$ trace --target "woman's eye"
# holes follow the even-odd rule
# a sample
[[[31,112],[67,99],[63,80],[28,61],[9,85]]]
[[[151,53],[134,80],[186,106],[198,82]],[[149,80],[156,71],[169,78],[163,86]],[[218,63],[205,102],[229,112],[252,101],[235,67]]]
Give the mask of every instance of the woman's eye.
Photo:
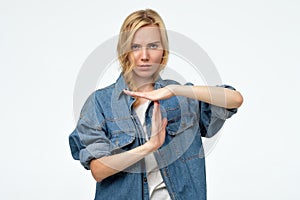
[[[149,47],[150,49],[154,49],[158,48],[158,45],[156,44],[150,44]]]
[[[132,45],[131,48],[131,50],[137,50],[141,47],[138,45]]]

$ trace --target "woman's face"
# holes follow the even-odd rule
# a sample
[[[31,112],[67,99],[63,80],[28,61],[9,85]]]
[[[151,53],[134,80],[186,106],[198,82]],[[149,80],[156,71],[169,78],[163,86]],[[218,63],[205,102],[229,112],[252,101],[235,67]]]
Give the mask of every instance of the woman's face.
[[[159,28],[155,25],[149,25],[142,27],[136,32],[134,36],[131,44],[131,48],[135,63],[135,66],[133,70],[133,77],[136,82],[153,81],[153,76],[159,69],[160,64],[162,60],[163,53],[163,49],[161,41],[161,37]]]

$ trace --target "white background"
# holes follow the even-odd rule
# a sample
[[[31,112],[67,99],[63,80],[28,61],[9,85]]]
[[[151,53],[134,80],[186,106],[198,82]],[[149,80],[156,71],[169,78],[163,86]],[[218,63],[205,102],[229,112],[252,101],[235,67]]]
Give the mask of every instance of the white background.
[[[222,131],[222,136],[215,148],[207,157],[208,200],[236,200],[269,199],[276,200],[300,198],[300,163],[299,156],[300,146],[298,106],[300,99],[299,91],[300,13],[300,3],[296,0],[262,0],[242,1],[236,0],[192,1],[168,0],[94,1],[76,1],[1,0],[0,5],[0,89],[1,98],[0,111],[1,135],[0,154],[1,158],[0,173],[0,199],[50,199],[94,199],[95,185],[89,171],[84,170],[77,161],[72,160],[68,144],[68,136],[75,127],[73,111],[73,92],[77,76],[82,65],[91,52],[104,41],[117,34],[123,21],[127,15],[138,9],[151,8],[157,10],[165,21],[167,28],[183,34],[197,42],[208,54],[216,65],[224,83],[235,86],[244,95],[244,103],[237,114],[227,122]]]

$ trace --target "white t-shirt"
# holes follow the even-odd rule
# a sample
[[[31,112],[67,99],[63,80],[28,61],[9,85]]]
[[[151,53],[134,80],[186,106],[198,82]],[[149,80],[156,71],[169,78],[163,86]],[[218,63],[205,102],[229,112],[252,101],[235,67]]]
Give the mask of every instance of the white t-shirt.
[[[147,173],[148,186],[149,190],[149,195],[151,200],[171,200],[171,199],[167,190],[159,169],[155,158],[153,152],[145,157],[145,161]],[[150,102],[151,101],[148,101],[134,108],[141,123],[143,127],[146,141],[150,140],[149,139],[147,134],[145,134],[146,132],[145,117],[145,113],[147,109]]]

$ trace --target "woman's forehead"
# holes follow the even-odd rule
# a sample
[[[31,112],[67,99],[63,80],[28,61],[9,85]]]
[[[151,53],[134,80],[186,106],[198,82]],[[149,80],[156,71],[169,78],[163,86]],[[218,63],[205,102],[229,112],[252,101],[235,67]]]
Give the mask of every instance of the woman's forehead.
[[[141,44],[146,44],[154,42],[160,41],[161,36],[160,35],[160,31],[158,27],[159,26],[154,25],[150,25],[148,26],[144,26],[137,30],[133,38],[132,43]]]

